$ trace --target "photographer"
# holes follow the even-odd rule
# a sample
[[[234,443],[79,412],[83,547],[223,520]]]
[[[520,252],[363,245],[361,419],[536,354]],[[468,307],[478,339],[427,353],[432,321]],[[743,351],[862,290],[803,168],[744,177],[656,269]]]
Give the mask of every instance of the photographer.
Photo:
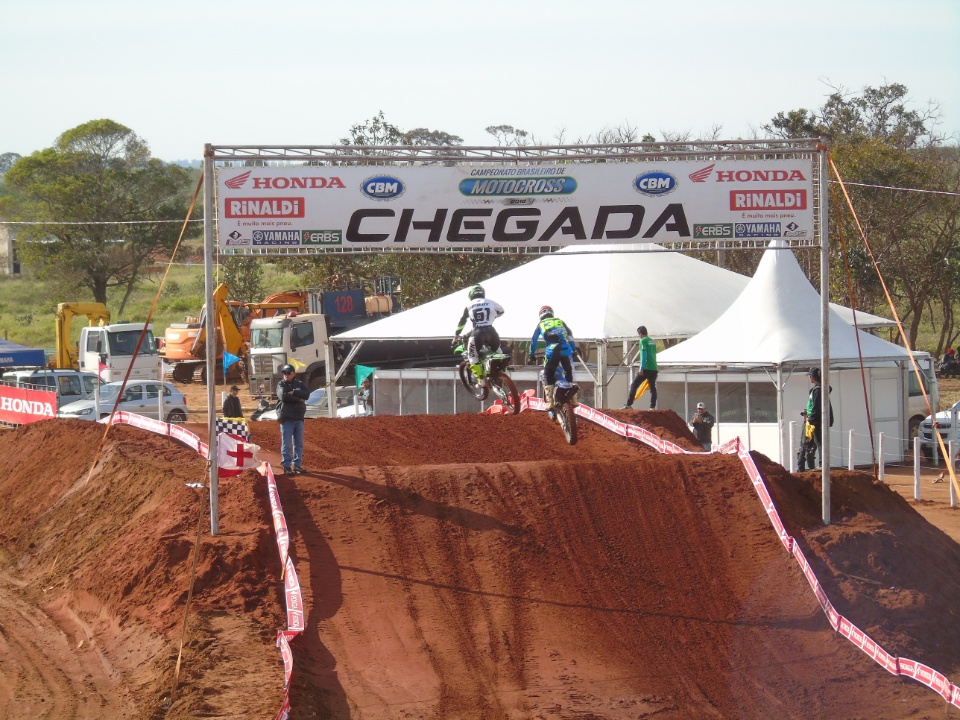
[[[696,438],[707,451],[712,450],[712,429],[715,423],[715,418],[707,411],[704,403],[700,401],[697,405],[697,411],[690,423]]]

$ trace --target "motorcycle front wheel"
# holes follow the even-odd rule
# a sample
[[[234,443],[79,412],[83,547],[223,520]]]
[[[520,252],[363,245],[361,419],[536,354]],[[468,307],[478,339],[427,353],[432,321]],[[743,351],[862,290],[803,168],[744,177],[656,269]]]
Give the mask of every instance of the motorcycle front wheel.
[[[574,408],[567,404],[566,402],[556,407],[556,418],[562,429],[568,444],[575,445],[577,441],[577,417]]]
[[[511,408],[513,414],[518,414],[520,411],[520,400],[518,390],[510,377],[505,374],[499,374],[492,381],[494,391],[498,398],[505,404]]]
[[[458,366],[459,377],[464,388],[477,400],[482,401],[486,399],[489,391],[487,387],[480,386],[478,380],[471,369],[468,363],[465,361]]]

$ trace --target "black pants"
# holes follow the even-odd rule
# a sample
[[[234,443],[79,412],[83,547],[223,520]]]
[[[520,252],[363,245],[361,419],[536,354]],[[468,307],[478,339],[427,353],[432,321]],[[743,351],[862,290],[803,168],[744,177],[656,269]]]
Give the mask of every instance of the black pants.
[[[562,367],[566,381],[573,383],[573,373],[572,364],[569,356],[563,356],[558,348],[554,348],[554,352],[548,352],[544,364],[544,382],[548,385],[554,385],[556,382],[556,372],[558,365]]]
[[[648,381],[650,396],[650,409],[656,409],[657,405],[657,395],[656,382],[659,371],[651,370],[643,370],[636,376],[631,384],[626,405],[632,405],[635,395],[644,379]]]

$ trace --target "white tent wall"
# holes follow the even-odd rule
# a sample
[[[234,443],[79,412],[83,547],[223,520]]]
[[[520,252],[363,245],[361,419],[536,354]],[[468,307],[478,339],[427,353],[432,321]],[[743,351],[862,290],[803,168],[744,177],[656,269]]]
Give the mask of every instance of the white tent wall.
[[[658,383],[658,409],[671,409],[689,422],[698,402],[704,402],[717,421],[713,433],[713,443],[720,444],[739,437],[749,450],[760,452],[789,469],[794,467],[803,420],[800,414],[806,406],[810,386],[806,367],[783,371],[782,424],[777,413],[776,369],[749,372],[691,373],[661,372]],[[901,462],[910,441],[902,420],[908,401],[904,370],[892,362],[881,366],[865,368],[866,382],[871,399],[874,445],[872,449],[860,369],[855,368],[832,371],[828,382],[832,389],[830,397],[834,413],[834,425],[831,429],[831,465],[845,467],[849,461],[850,431],[853,431],[854,465],[863,466],[873,463],[879,432],[884,434],[883,455],[888,462]]]

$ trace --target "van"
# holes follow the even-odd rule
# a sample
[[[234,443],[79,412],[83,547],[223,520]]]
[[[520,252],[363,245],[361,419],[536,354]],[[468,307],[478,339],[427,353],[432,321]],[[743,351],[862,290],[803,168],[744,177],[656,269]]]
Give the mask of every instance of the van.
[[[3,374],[3,384],[28,389],[57,392],[57,407],[74,402],[94,398],[95,390],[99,383],[97,375],[93,373],[62,369],[22,369],[9,371]]]

